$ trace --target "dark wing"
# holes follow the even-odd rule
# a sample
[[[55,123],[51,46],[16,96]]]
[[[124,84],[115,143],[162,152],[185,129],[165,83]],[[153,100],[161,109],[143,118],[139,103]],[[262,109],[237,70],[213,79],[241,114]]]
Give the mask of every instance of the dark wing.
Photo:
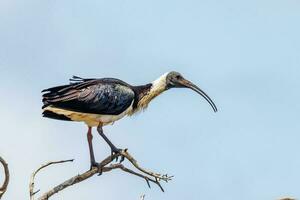
[[[134,99],[135,94],[128,84],[120,80],[108,78],[104,79],[82,79],[78,77],[72,77],[77,79],[70,79],[75,82],[70,84],[51,88],[41,91],[44,92],[43,97],[44,108],[48,106],[52,106],[63,109],[79,112],[85,113],[100,114],[106,114],[117,115],[121,113],[127,109],[132,103]]]

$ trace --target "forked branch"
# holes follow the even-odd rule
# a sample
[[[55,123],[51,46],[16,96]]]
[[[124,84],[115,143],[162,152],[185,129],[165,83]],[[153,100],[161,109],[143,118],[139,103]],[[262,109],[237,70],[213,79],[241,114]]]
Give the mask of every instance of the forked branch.
[[[9,170],[8,165],[4,159],[0,156],[0,162],[3,166],[4,170],[4,181],[1,187],[0,188],[0,199],[1,199],[3,195],[6,191],[8,186],[10,174],[9,176]]]
[[[144,179],[149,187],[151,182],[159,186],[162,191],[164,191],[160,183],[162,181],[168,182],[174,176],[163,175],[149,171],[139,166],[136,160],[129,154],[127,150],[124,150],[119,153],[111,155],[106,158],[100,163],[98,167],[94,167],[91,169],[81,174],[74,176],[60,184],[56,186],[40,196],[38,199],[41,200],[46,200],[55,194],[63,190],[68,187],[81,182],[91,177],[96,174],[100,174],[111,171],[115,169],[120,169],[125,172],[139,177]],[[42,169],[50,165],[59,163],[70,162],[74,160],[64,160],[62,161],[52,162],[46,163],[48,164],[43,165],[34,172],[31,177],[29,189],[30,193],[30,199],[33,200],[35,195],[38,191],[34,192],[34,180],[37,173]],[[135,167],[137,171],[135,171],[124,166],[122,163],[123,160],[126,159]],[[112,163],[116,158],[121,157],[121,161],[118,163]]]
[[[34,195],[40,191],[41,190],[34,191],[34,181],[35,177],[39,171],[51,165],[62,163],[69,162],[73,162],[73,159],[69,160],[64,160],[52,162],[49,162],[41,166],[36,170],[33,173],[31,177],[29,186],[30,200],[34,200]]]

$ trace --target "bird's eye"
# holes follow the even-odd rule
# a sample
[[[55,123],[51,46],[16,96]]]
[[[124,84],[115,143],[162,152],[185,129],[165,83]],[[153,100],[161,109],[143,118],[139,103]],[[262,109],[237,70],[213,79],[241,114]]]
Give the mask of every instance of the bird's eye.
[[[176,79],[180,79],[181,77],[182,76],[178,75],[177,74]]]

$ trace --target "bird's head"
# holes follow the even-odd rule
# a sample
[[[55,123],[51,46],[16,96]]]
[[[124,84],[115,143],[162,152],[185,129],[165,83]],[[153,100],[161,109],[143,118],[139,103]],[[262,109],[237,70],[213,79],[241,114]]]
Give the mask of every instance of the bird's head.
[[[169,72],[166,76],[166,89],[175,88],[189,88],[193,90],[199,94],[210,104],[214,111],[215,112],[217,112],[217,108],[216,106],[209,96],[197,86],[190,81],[186,80],[180,73],[172,71],[173,72]]]

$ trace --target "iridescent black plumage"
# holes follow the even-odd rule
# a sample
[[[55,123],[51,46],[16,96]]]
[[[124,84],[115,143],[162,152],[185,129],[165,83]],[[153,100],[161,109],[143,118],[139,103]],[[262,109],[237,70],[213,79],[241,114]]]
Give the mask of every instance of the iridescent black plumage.
[[[78,112],[95,114],[108,115],[117,115],[123,112],[132,104],[136,105],[139,98],[139,93],[142,93],[146,88],[150,88],[152,85],[142,86],[138,86],[134,87],[118,79],[109,78],[97,79],[85,79],[77,77],[73,77],[72,81],[69,85],[65,85],[51,88],[43,90],[43,108],[50,106],[54,107]],[[63,117],[55,116],[55,113],[51,113],[47,110],[42,114],[46,117],[60,119]]]

